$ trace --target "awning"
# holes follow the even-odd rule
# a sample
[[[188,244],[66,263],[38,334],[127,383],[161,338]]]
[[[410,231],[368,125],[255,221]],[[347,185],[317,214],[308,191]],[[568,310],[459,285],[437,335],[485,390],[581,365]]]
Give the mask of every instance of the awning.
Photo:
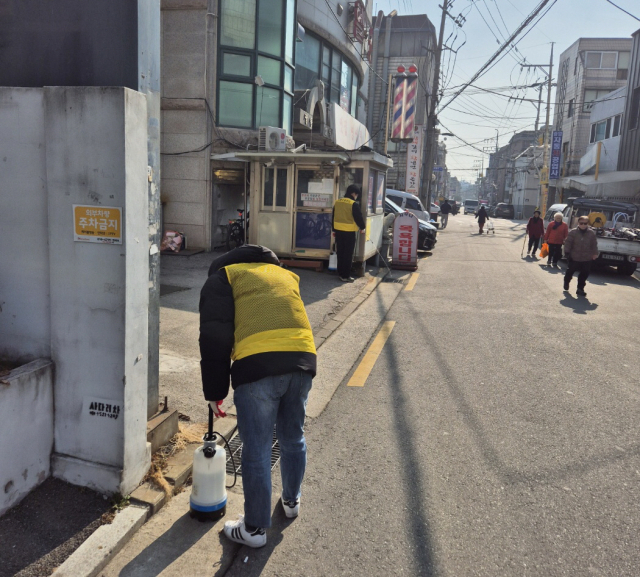
[[[593,198],[605,198],[609,200],[616,201],[640,202],[640,171],[617,171],[613,172],[607,172],[599,174],[598,180],[595,180],[595,175],[587,175],[566,177],[562,179],[562,188],[565,190],[571,188],[584,192],[586,196]]]
[[[211,160],[249,162],[254,160],[267,162],[271,160],[275,162],[293,162],[316,161],[348,163],[350,159],[347,155],[342,153],[322,152],[300,152],[296,153],[288,152],[242,152],[241,151],[228,153],[211,155]]]

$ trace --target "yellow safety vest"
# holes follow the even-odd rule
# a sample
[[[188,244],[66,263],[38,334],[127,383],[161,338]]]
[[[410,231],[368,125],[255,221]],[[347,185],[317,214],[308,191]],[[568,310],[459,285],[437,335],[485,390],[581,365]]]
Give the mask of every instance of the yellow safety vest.
[[[353,218],[352,207],[355,201],[348,198],[339,198],[334,205],[334,229],[341,231],[358,231],[359,229]]]
[[[235,308],[235,324],[233,360],[239,360],[248,356],[268,352],[306,352],[317,354],[311,328],[299,290],[299,277],[293,273],[275,265],[262,263],[243,263],[224,267],[233,293]]]

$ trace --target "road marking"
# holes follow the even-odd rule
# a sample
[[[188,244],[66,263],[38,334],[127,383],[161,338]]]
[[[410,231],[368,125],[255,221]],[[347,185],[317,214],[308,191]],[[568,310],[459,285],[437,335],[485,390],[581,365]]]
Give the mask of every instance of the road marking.
[[[347,385],[351,387],[363,387],[381,352],[394,327],[396,321],[386,321],[378,333],[359,365],[354,372]]]
[[[404,290],[407,291],[412,291],[416,283],[419,276],[419,273],[412,273],[411,277],[407,285]]]

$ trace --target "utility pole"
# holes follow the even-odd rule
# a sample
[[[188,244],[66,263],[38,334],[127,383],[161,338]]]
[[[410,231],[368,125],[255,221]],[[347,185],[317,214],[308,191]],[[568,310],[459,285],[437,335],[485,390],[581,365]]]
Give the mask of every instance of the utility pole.
[[[536,139],[539,126],[539,120],[541,107],[542,99],[542,92],[543,84],[540,84],[539,89],[539,95],[537,108],[537,112],[534,131],[536,135]]]
[[[447,14],[447,10],[450,4],[451,0],[443,0],[441,21],[439,32],[438,43],[435,54],[435,64],[432,90],[427,122],[427,152],[423,166],[423,171],[421,193],[421,199],[429,212],[431,206],[432,178],[434,162],[436,157],[437,141],[439,132],[436,127],[437,123],[436,108],[438,101],[439,81],[443,40],[445,26]]]
[[[554,44],[552,41],[550,56],[548,81],[547,100],[546,120],[543,155],[543,170],[544,182],[541,178],[541,199],[540,208],[543,215],[545,214],[548,195],[549,177],[549,166],[550,116],[551,94],[552,81],[553,53]]]

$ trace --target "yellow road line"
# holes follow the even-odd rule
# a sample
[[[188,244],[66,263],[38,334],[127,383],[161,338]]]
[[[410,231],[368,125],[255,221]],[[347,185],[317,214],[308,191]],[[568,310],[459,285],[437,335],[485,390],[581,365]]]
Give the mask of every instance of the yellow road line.
[[[412,273],[411,277],[407,285],[404,290],[407,291],[412,291],[416,283],[419,276],[419,273]]]
[[[347,385],[353,387],[363,387],[381,352],[395,325],[395,321],[386,321],[382,327],[357,368],[353,374]]]

